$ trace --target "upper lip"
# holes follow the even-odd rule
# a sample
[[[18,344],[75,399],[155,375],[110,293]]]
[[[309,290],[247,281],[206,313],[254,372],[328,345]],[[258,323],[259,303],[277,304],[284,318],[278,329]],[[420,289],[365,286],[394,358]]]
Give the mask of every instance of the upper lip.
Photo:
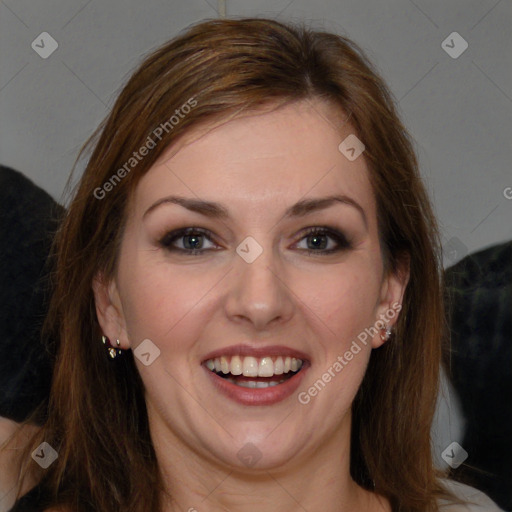
[[[308,355],[299,350],[281,345],[261,346],[255,346],[239,344],[218,349],[209,353],[203,358],[203,362],[217,357],[238,355],[243,357],[250,356],[257,358],[261,358],[267,356],[287,356],[302,360],[303,361],[309,361]]]

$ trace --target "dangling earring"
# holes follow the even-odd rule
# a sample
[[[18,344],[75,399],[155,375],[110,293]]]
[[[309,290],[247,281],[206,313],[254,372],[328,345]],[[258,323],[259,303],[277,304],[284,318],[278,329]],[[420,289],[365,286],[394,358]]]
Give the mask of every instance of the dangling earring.
[[[387,326],[385,328],[385,332],[383,335],[381,332],[380,336],[382,341],[388,341],[392,333],[391,327]]]
[[[108,353],[111,359],[115,359],[118,356],[122,355],[122,349],[113,347],[112,346],[109,339],[105,336],[103,334],[102,338],[102,342],[107,348]],[[120,345],[120,340],[116,338],[116,344],[118,348]]]

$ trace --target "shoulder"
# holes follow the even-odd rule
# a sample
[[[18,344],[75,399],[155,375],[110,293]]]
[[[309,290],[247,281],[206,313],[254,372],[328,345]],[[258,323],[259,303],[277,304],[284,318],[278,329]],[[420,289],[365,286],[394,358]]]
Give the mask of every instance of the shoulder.
[[[490,499],[487,495],[476,489],[467,485],[452,480],[444,479],[441,481],[442,485],[453,493],[453,494],[467,503],[464,505],[450,503],[445,500],[439,500],[439,508],[440,512],[505,512],[499,508],[495,502]]]
[[[27,475],[20,489],[19,478],[19,474],[22,468],[22,462],[21,455],[31,437],[39,431],[40,427],[27,424],[19,424],[5,417],[0,417],[0,511],[8,510],[10,506],[14,505],[18,490],[23,495],[36,485],[36,481],[31,474]]]

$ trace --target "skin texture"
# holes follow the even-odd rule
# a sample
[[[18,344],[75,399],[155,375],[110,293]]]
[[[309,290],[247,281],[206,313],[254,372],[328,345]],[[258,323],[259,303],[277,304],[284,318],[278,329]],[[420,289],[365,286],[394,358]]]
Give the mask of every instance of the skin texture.
[[[351,163],[338,149],[339,143],[355,130],[332,114],[332,106],[316,101],[302,101],[271,111],[265,110],[202,129],[167,152],[140,181],[131,202],[116,274],[109,282],[98,275],[93,285],[101,329],[111,340],[120,339],[122,349],[135,348],[148,337],[162,353],[149,367],[136,360],[145,388],[151,432],[161,470],[173,499],[165,502],[166,511],[195,509],[199,512],[224,510],[253,511],[257,508],[269,511],[316,511],[391,510],[388,502],[354,484],[349,472],[351,405],[365,372],[372,349],[377,349],[383,342],[378,333],[307,405],[299,403],[297,393],[308,389],[348,349],[359,333],[371,326],[397,302],[401,303],[408,277],[406,269],[398,276],[385,276],[377,230],[376,206],[363,155]],[[201,363],[209,352],[241,342],[257,346],[284,345],[304,351],[312,363],[298,391],[283,401],[269,406],[242,406],[217,392]],[[198,256],[182,255],[162,247],[158,241],[169,231],[192,226],[210,230],[215,238],[199,240],[206,252]],[[301,217],[283,219],[284,210],[301,199],[322,197],[334,194],[347,195],[364,209],[367,225],[356,207],[340,203]],[[171,194],[222,203],[229,211],[230,219],[213,219],[168,202],[143,215],[154,203]],[[342,232],[352,247],[322,256],[303,229],[327,226]],[[247,264],[235,251],[245,237],[252,236],[264,250],[253,263]],[[236,455],[246,443],[253,443],[262,455],[257,464],[249,469]],[[328,249],[338,246],[335,238],[321,237]],[[176,239],[173,246],[186,249],[187,237]]]

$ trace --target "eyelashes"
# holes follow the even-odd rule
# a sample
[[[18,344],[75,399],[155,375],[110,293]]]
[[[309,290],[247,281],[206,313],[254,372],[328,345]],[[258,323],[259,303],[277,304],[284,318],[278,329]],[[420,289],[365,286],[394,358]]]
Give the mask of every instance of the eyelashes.
[[[171,252],[180,252],[193,255],[200,254],[213,249],[197,249],[196,247],[190,248],[185,247],[183,248],[176,247],[174,244],[177,240],[186,238],[194,240],[191,245],[196,246],[198,245],[197,240],[205,238],[211,242],[213,237],[212,233],[208,230],[196,227],[190,227],[188,228],[184,228],[172,231],[164,235],[164,237],[159,240],[159,245],[167,250]]]
[[[203,245],[202,241],[205,239],[215,246],[213,234],[207,229],[196,227],[188,227],[172,231],[165,234],[158,242],[161,247],[170,252],[185,255],[197,256],[209,252],[214,251],[219,249],[213,247],[211,248],[198,247]],[[320,227],[311,227],[302,231],[300,241],[294,245],[296,246],[305,239],[307,247],[298,249],[314,256],[321,255],[327,255],[351,249],[352,245],[343,233],[334,228],[324,226]],[[177,241],[184,241],[181,248],[176,246]],[[334,248],[330,242],[323,243],[330,238],[334,243]],[[310,248],[309,241],[312,241],[312,248]]]
[[[301,233],[301,237],[299,241],[300,242],[304,240],[314,240],[314,250],[308,247],[304,249],[309,255],[327,255],[347,250],[353,247],[351,244],[343,233],[336,229],[327,227],[310,227]],[[329,241],[325,244],[317,242],[323,238],[324,240],[329,238],[335,242],[334,246],[328,249],[322,247],[324,246],[329,247]],[[320,250],[317,250],[320,244]]]

